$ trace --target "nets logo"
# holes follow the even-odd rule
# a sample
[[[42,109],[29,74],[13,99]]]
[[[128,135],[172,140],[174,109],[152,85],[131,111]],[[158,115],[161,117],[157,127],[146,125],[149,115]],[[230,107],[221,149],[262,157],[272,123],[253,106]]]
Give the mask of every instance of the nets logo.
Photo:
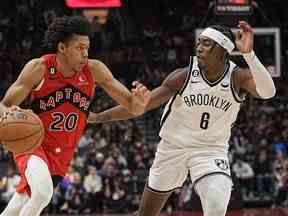
[[[71,8],[106,8],[121,7],[121,1],[119,0],[66,0],[66,5]]]
[[[229,166],[228,162],[226,160],[220,159],[216,159],[214,160],[216,165],[222,170],[224,170],[222,171],[228,170]]]

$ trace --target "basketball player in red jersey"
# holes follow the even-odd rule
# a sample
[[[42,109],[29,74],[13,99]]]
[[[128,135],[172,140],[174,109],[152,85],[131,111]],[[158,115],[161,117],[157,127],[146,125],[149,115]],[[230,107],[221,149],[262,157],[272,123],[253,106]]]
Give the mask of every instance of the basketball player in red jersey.
[[[66,172],[73,155],[75,148],[86,125],[89,106],[94,94],[94,89],[96,85],[101,87],[118,103],[127,108],[128,111],[135,115],[143,113],[150,97],[149,91],[141,84],[136,81],[133,85],[136,87],[131,92],[115,79],[109,69],[101,62],[97,60],[88,59],[90,24],[84,17],[65,17],[61,18],[57,18],[49,27],[45,35],[45,42],[48,48],[54,51],[55,54],[44,55],[40,58],[31,60],[26,64],[17,80],[8,90],[4,98],[1,103],[0,110],[2,114],[8,111],[8,107],[15,105],[19,105],[30,93],[32,98],[32,110],[37,113],[43,122],[45,129],[45,137],[42,145],[30,154],[21,154],[14,157],[19,169],[22,178],[16,192],[3,212],[0,216],[39,216],[44,207],[50,202],[53,192],[53,183],[56,184]]]

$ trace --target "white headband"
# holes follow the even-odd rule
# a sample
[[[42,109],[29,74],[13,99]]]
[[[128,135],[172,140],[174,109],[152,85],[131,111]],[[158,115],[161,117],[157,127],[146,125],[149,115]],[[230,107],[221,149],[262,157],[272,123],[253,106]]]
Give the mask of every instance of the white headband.
[[[229,54],[231,54],[234,48],[235,47],[233,43],[229,38],[219,31],[208,27],[199,35],[201,36],[205,36],[211,39],[216,42],[221,46],[228,51]]]

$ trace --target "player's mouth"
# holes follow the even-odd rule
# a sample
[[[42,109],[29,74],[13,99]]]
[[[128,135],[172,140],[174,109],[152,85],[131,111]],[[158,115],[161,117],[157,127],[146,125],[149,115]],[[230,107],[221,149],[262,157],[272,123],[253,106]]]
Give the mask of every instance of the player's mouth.
[[[204,59],[204,57],[199,55],[195,55],[197,56],[197,60],[203,61]]]
[[[202,56],[200,51],[196,50],[196,54],[197,58],[201,58]]]
[[[80,62],[79,65],[80,67],[84,67],[87,63],[86,61],[84,62]]]

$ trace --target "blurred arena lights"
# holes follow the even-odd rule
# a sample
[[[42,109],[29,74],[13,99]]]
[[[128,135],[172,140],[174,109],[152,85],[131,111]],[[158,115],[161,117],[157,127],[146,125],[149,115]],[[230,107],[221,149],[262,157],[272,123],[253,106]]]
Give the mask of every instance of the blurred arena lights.
[[[120,0],[64,0],[66,1],[66,5],[71,8],[114,8],[121,7],[121,5],[122,5]]]

